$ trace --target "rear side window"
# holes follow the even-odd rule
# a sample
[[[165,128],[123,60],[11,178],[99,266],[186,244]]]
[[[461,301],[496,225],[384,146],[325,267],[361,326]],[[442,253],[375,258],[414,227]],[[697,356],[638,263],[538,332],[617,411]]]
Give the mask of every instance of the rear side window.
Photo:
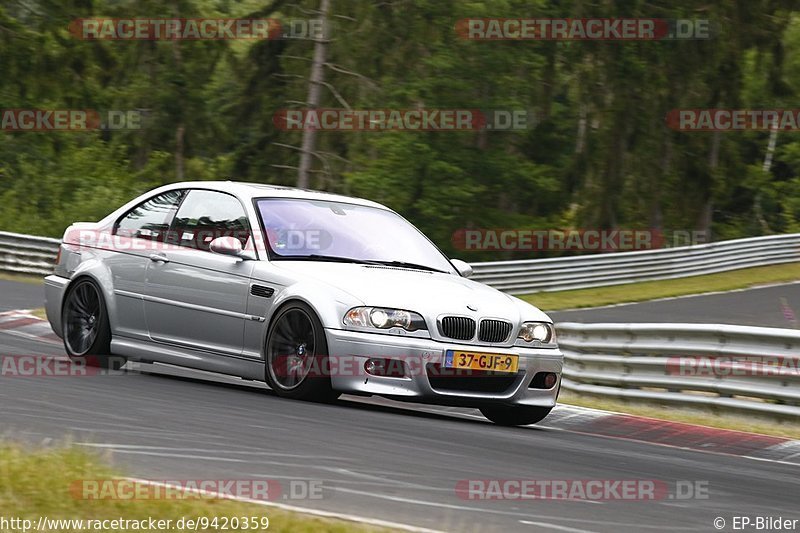
[[[247,248],[251,233],[246,213],[239,200],[232,196],[224,193],[202,190],[190,190],[181,205],[175,217],[170,234],[170,243],[186,247],[207,251],[211,242],[216,238],[226,236],[234,237],[240,240],[243,247]]]
[[[122,217],[118,222],[115,229],[115,234],[122,236],[157,241],[163,241],[168,232],[169,226],[176,211],[183,195],[183,191],[177,190],[167,192],[152,198],[135,207]]]

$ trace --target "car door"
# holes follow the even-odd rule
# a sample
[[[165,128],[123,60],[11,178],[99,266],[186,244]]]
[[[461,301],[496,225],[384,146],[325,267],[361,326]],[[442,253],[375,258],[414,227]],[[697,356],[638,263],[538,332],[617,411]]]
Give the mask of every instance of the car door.
[[[145,294],[146,271],[150,263],[149,256],[160,248],[184,193],[182,190],[173,190],[154,196],[134,207],[117,220],[113,228],[114,244],[108,253],[104,254],[104,263],[108,266],[111,273],[115,297],[114,301],[115,311],[111,317],[115,335],[123,336],[142,340],[148,338],[149,334],[145,319],[143,299]]]
[[[240,239],[247,250],[252,248],[252,234],[245,210],[239,200],[231,195],[215,191],[195,189],[188,191],[179,208],[169,231],[168,246],[161,254],[151,256],[147,271],[145,313],[150,336],[153,340],[226,355],[238,355],[242,354],[245,322],[250,317],[246,313],[251,273],[255,262],[211,252],[208,246],[215,237],[232,236]]]

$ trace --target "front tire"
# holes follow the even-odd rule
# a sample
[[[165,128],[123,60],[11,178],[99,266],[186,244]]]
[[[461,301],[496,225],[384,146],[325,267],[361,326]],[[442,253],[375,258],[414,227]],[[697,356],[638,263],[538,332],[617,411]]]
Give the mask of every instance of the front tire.
[[[292,302],[278,311],[270,326],[266,343],[266,382],[279,397],[319,402],[329,402],[339,397],[340,393],[333,390],[331,385],[327,341],[322,323],[310,306],[301,302]]]
[[[552,407],[530,407],[524,406],[520,407],[504,406],[492,406],[479,409],[485,417],[496,424],[504,426],[520,426],[538,423],[551,413]]]
[[[67,355],[72,362],[88,366],[116,370],[120,369],[125,363],[125,358],[110,356],[111,333],[106,304],[99,288],[91,279],[80,279],[71,286],[64,300],[62,311],[62,334]]]

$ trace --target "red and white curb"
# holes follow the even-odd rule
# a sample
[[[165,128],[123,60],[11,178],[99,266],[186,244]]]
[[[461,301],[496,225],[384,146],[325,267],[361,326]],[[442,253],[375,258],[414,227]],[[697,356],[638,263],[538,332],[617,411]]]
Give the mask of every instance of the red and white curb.
[[[28,338],[52,344],[61,345],[62,341],[52,330],[48,321],[31,314],[31,310],[15,310],[0,313],[0,333],[5,333]]]
[[[566,405],[560,405],[540,424],[541,426],[583,434],[628,440],[677,448],[795,464],[800,464],[800,440],[794,440],[789,438],[710,427]]]

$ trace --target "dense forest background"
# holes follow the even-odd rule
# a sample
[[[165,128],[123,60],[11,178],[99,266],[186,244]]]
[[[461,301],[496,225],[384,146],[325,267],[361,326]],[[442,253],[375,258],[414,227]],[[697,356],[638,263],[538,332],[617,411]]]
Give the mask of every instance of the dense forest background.
[[[770,132],[689,133],[667,128],[664,115],[675,108],[800,108],[800,18],[792,0],[484,0],[331,0],[328,17],[332,24],[327,46],[320,106],[341,108],[527,108],[536,114],[535,128],[510,132],[318,132],[310,173],[310,187],[370,198],[386,204],[407,217],[447,251],[455,254],[450,236],[459,228],[644,228],[706,231],[715,240],[763,234],[800,231],[800,133],[780,132],[770,141]],[[155,186],[179,180],[229,179],[296,185],[302,133],[276,129],[272,116],[277,110],[306,106],[315,42],[303,39],[252,41],[89,41],[77,39],[67,31],[71,20],[84,17],[316,17],[322,0],[63,0],[3,0],[0,9],[0,108],[141,110],[146,118],[141,129],[89,132],[0,132],[0,229],[57,237],[72,220],[97,220],[131,197]],[[612,42],[478,42],[461,39],[454,29],[456,20],[469,17],[630,17],[709,19],[715,31],[709,40]]]

